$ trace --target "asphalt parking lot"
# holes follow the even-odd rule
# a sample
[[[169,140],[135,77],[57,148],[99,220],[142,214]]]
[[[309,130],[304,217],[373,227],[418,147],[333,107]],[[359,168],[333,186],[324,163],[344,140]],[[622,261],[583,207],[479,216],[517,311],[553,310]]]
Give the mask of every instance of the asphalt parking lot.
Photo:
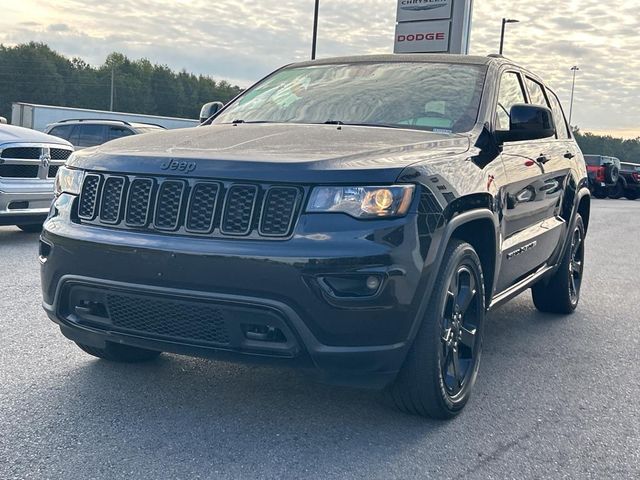
[[[0,479],[90,479],[319,478],[399,479],[421,478],[640,478],[640,201],[595,200],[587,243],[585,280],[578,312],[567,318],[537,313],[527,292],[489,315],[479,379],[472,399],[464,413],[453,422],[441,423],[401,414],[386,406],[375,393],[314,384],[299,371],[237,365],[169,355],[145,366],[109,364],[89,357],[60,335],[41,309],[36,234],[25,234],[10,226],[0,228]]]

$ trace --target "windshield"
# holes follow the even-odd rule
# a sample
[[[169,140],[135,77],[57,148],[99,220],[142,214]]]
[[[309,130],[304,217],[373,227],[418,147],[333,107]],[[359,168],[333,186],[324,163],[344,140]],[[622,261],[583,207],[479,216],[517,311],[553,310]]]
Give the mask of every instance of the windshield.
[[[289,68],[277,72],[246,92],[214,120],[214,124],[238,122],[263,122],[320,124],[325,123],[352,124],[406,128],[458,133],[471,130],[476,123],[485,74],[485,67],[471,65],[406,62],[408,63],[368,63],[342,64]]]

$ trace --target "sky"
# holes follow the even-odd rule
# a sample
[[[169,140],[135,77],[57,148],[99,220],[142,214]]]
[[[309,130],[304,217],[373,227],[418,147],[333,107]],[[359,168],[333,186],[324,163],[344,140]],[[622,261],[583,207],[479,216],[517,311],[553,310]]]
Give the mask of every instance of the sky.
[[[314,0],[0,0],[0,44],[11,45],[31,41],[43,42],[64,55],[81,58],[93,65],[100,65],[111,51],[121,52],[133,59],[143,58],[198,74],[204,74],[246,87],[281,65],[309,58]],[[470,53],[482,55],[498,52],[501,18],[517,18],[521,23],[507,25],[505,54],[543,77],[558,94],[568,112],[572,78],[571,66],[578,65],[572,123],[584,131],[633,138],[640,136],[640,0],[475,0]],[[317,57],[392,52],[397,0],[320,0],[320,15]]]

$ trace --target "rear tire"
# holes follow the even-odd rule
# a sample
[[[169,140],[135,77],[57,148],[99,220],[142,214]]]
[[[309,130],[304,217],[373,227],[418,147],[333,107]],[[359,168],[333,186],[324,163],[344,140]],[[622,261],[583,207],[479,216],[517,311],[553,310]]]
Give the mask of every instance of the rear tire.
[[[479,258],[472,246],[459,240],[453,240],[447,248],[422,324],[395,383],[388,390],[388,395],[398,409],[407,413],[441,419],[450,419],[459,414],[467,403],[476,379],[481,355],[485,310],[483,274]]]
[[[539,282],[532,287],[532,295],[534,304],[539,311],[549,313],[569,314],[574,312],[579,302],[584,266],[584,247],[585,231],[582,216],[578,215],[570,239],[570,243],[558,268],[552,277]]]
[[[639,192],[636,190],[627,190],[625,193],[625,197],[629,200],[637,200],[640,196],[640,192]]]
[[[39,233],[42,231],[43,225],[42,223],[38,223],[34,224],[27,224],[17,225],[17,227],[21,230],[26,233]]]
[[[105,348],[98,348],[82,344],[76,342],[77,346],[82,350],[87,353],[98,358],[113,362],[126,363],[138,363],[153,360],[159,356],[161,352],[107,342]]]

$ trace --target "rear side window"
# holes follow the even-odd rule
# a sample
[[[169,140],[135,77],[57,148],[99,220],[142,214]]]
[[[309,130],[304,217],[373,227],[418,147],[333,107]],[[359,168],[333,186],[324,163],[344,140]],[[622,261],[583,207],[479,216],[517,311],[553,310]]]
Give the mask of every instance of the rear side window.
[[[49,134],[66,140],[70,140],[74,125],[60,125],[52,128]]]
[[[507,72],[502,75],[499,89],[498,102],[496,113],[496,130],[509,130],[510,122],[510,110],[513,105],[526,103],[522,85],[518,74],[514,72]]]
[[[106,141],[105,136],[105,125],[80,124],[78,127],[79,130],[78,135],[77,146],[85,147],[89,147],[99,145]]]
[[[112,140],[128,136],[133,135],[134,132],[127,128],[122,127],[118,126],[108,126],[108,136],[107,140]]]
[[[525,76],[525,83],[527,86],[530,98],[532,104],[537,105],[544,106],[550,108],[546,98],[542,85],[536,81]]]
[[[551,105],[551,110],[552,110],[558,138],[561,139],[566,139],[570,138],[566,120],[560,103],[556,95],[551,90],[547,90],[549,94],[549,98]]]

